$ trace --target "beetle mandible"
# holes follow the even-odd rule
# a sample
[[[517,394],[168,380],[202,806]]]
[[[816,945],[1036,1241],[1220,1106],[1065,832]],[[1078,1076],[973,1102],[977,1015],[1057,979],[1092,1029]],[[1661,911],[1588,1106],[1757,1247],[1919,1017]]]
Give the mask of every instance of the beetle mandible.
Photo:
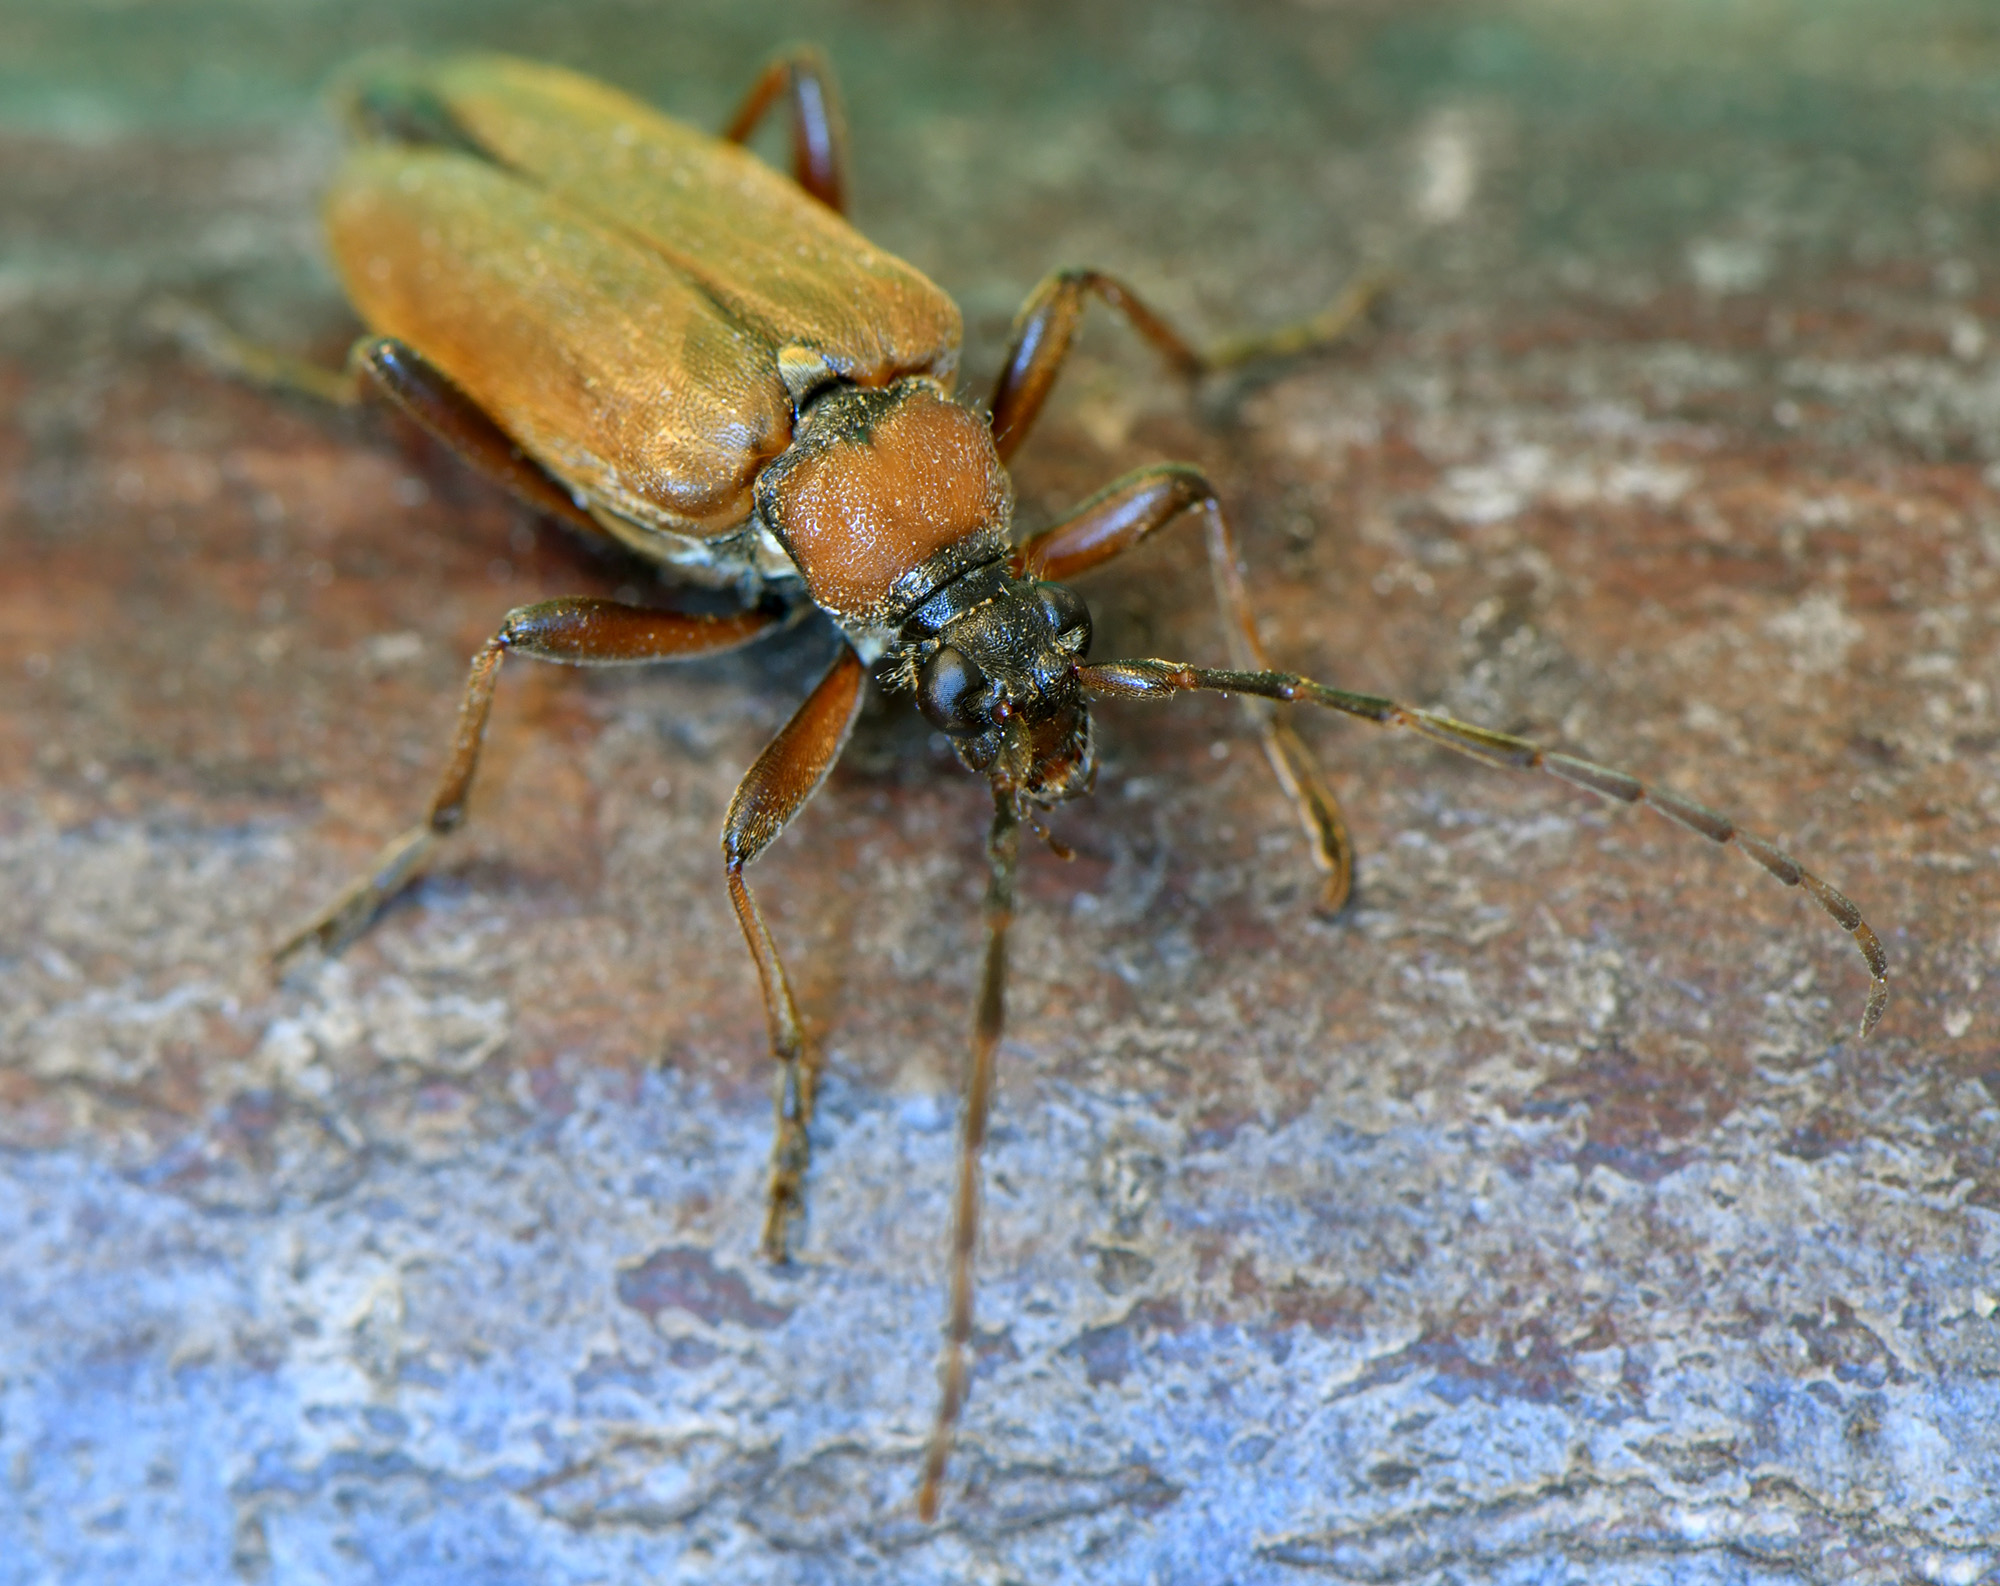
[[[982,1145],[992,1096],[1021,827],[1093,786],[1092,703],[1208,691],[1243,696],[1323,874],[1322,907],[1339,909],[1351,885],[1352,849],[1327,781],[1285,715],[1298,702],[1410,732],[1493,765],[1539,770],[1737,846],[1785,885],[1803,887],[1856,942],[1873,977],[1860,1032],[1872,1030],[1887,1000],[1886,961],[1873,930],[1832,885],[1721,815],[1631,776],[1387,698],[1344,691],[1272,667],[1259,642],[1230,531],[1213,487],[1191,466],[1157,464],[1121,477],[1053,526],[1017,544],[1007,463],[1040,412],[1090,298],[1111,306],[1182,376],[1331,342],[1364,310],[1373,286],[1362,281],[1311,322],[1200,354],[1117,278],[1085,269],[1050,274],[1027,300],[985,413],[952,400],[962,324],[953,302],[913,268],[873,247],[846,223],[844,126],[825,62],[799,50],[768,66],[719,140],[575,73],[498,56],[361,69],[344,96],[356,143],[325,201],[336,269],[369,331],[337,380],[238,346],[239,368],[348,399],[373,392],[533,507],[591,536],[609,536],[680,580],[734,595],[736,611],[703,616],[590,597],[552,600],[512,610],[474,659],[446,772],[425,816],[276,953],[338,949],[411,879],[463,817],[501,661],[509,654],[586,667],[711,655],[749,642],[814,606],[845,636],[840,656],[740,782],[721,835],[726,888],[759,974],[776,1076],[776,1121],[764,1250],[783,1261],[806,1173],[817,1069],[778,951],[744,873],[821,785],[853,727],[867,677],[908,695],[992,792],[983,967],[962,1104],[941,1396],[917,1504],[932,1519],[967,1382]],[[1200,517],[1231,655],[1227,670],[1153,658],[1089,662],[1090,611],[1065,582],[1188,516]],[[791,110],[795,168],[789,181],[741,146],[781,97]]]

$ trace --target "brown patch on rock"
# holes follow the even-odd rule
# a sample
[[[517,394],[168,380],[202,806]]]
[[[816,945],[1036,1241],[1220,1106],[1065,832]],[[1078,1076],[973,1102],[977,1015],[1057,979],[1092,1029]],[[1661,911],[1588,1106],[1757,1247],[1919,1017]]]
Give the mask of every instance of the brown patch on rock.
[[[759,1301],[741,1276],[715,1265],[711,1252],[693,1247],[668,1247],[655,1252],[639,1265],[624,1269],[618,1276],[617,1291],[620,1301],[655,1321],[662,1310],[680,1310],[712,1326],[732,1323],[761,1331],[779,1325],[792,1314],[792,1307]]]
[[[1583,1055],[1577,1063],[1550,1077],[1508,1108],[1517,1117],[1558,1115],[1582,1108],[1586,1117],[1584,1142],[1575,1157],[1579,1167],[1602,1166],[1631,1179],[1651,1183],[1681,1169],[1692,1157],[1691,1141],[1717,1126],[1736,1106],[1740,1088],[1716,1062],[1698,1054],[1634,1051],[1616,1043]]]

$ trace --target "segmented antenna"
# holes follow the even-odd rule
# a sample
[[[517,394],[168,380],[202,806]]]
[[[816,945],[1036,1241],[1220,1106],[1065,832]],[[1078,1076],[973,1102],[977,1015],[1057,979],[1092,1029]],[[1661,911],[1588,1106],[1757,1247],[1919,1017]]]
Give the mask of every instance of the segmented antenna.
[[[1530,741],[1382,697],[1339,690],[1290,672],[1205,669],[1158,659],[1138,659],[1079,666],[1076,674],[1086,694],[1102,699],[1163,699],[1188,690],[1243,694],[1289,703],[1311,703],[1386,727],[1408,729],[1435,743],[1496,767],[1545,771],[1569,783],[1628,804],[1645,804],[1686,828],[1719,844],[1736,846],[1784,885],[1803,888],[1852,939],[1867,965],[1873,981],[1858,1031],[1864,1040],[1878,1024],[1888,999],[1887,960],[1876,934],[1846,895],[1772,844],[1740,830],[1731,819],[1693,801],[1649,785],[1627,773],[1545,749]]]

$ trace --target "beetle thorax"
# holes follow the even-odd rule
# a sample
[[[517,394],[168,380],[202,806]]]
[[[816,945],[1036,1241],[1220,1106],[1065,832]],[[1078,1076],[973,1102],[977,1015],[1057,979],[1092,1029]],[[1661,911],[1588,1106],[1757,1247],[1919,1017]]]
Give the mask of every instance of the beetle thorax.
[[[850,629],[893,629],[907,611],[956,574],[1004,551],[1012,505],[1011,490],[984,419],[953,402],[929,377],[910,377],[878,390],[837,383],[804,399],[790,446],[762,473],[757,486],[757,515],[799,567],[813,601]]]

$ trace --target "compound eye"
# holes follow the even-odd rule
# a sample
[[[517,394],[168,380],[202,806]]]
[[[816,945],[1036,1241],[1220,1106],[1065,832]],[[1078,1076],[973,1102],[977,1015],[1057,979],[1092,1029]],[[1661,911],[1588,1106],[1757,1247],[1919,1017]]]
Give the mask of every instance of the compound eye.
[[[1067,652],[1079,657],[1087,655],[1092,637],[1091,613],[1083,599],[1067,586],[1052,582],[1041,582],[1036,585],[1036,595],[1058,642]]]
[[[989,682],[983,671],[957,649],[947,645],[935,653],[921,668],[917,686],[917,704],[930,723],[948,735],[958,737],[978,735],[992,725],[989,708]]]

